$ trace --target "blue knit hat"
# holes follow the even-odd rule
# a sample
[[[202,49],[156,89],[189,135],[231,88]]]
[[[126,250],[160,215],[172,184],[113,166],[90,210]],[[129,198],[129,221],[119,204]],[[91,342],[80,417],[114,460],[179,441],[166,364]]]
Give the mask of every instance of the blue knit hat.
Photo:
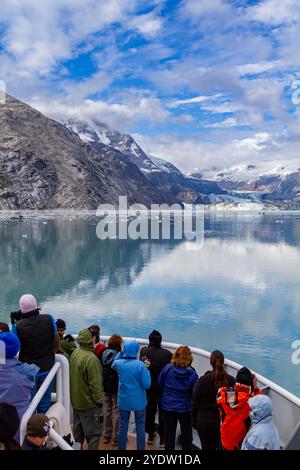
[[[11,359],[15,357],[19,351],[21,346],[18,337],[14,334],[10,332],[2,332],[4,333],[0,333],[0,341],[1,341],[5,344],[6,358],[7,359]]]

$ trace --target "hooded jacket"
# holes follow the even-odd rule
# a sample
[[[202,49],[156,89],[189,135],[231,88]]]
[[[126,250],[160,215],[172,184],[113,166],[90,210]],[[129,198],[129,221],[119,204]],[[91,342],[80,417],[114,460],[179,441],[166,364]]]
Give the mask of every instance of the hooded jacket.
[[[34,364],[25,364],[21,363],[14,358],[12,359],[7,359],[5,364],[0,364],[0,403],[6,403],[15,406],[19,415],[20,421],[21,421],[23,415],[27,409],[31,400],[31,392],[35,384],[35,378],[39,371],[39,368]],[[18,440],[19,435],[19,429],[14,438]]]
[[[79,410],[84,410],[94,408],[102,405],[103,401],[102,372],[102,367],[94,352],[92,340],[92,335],[90,331],[86,329],[80,332],[77,339],[79,346],[72,354],[70,360],[70,382],[71,402],[74,409]]]
[[[280,450],[280,439],[279,434],[272,420],[272,403],[269,397],[262,395],[258,395],[249,399],[250,413],[250,417],[252,425],[242,444],[242,450]]]
[[[151,384],[151,379],[150,374],[143,362],[137,360],[137,356],[139,349],[139,344],[134,341],[125,343],[123,350],[123,353],[119,353],[112,364],[112,368],[117,371],[119,379],[118,404],[119,409],[123,411],[140,411],[144,410],[147,404],[146,390],[150,388]]]
[[[60,339],[60,346],[61,348],[68,357],[69,358],[70,358],[74,350],[76,350],[76,345],[75,341],[71,341],[69,340],[65,337],[61,338]]]
[[[248,401],[252,397],[263,393],[258,389],[252,390],[251,386],[248,386],[240,383],[236,383],[233,388],[227,387],[222,387],[218,390],[217,403],[220,412],[221,430],[221,443],[225,450],[240,450],[243,441],[250,427],[251,422],[249,417],[250,409]]]
[[[190,367],[186,368],[176,366],[172,364],[168,364],[163,369],[159,377],[158,382],[162,389],[162,396],[161,405],[163,410],[172,412],[181,413],[191,412],[192,406],[192,397],[194,386],[198,379],[198,376],[194,368]]]

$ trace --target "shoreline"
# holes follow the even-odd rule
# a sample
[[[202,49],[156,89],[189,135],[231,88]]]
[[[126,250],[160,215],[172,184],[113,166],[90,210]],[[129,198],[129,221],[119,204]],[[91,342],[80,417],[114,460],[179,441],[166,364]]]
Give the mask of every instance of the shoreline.
[[[100,219],[101,217],[96,210],[61,209],[31,210],[15,210],[0,210],[0,222],[3,220],[15,220],[34,219],[38,220],[62,218],[72,220],[77,219],[94,217]],[[232,208],[216,208],[204,207],[204,216],[207,217],[238,215],[249,216],[290,216],[300,216],[300,209],[267,209],[267,210]],[[113,211],[107,212],[107,216],[118,214],[129,219],[137,216],[129,212],[119,211]],[[170,211],[166,211],[152,211],[152,214],[166,214]],[[150,217],[149,211],[144,211],[146,216]],[[143,211],[141,211],[139,215],[143,215]]]

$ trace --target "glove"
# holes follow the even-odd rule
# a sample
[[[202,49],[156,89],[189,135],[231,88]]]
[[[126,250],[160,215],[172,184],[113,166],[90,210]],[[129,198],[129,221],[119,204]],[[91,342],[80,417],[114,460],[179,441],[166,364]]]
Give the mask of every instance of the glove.
[[[143,360],[142,360],[146,367],[149,368],[151,364],[151,362],[149,358],[145,357],[144,356]]]

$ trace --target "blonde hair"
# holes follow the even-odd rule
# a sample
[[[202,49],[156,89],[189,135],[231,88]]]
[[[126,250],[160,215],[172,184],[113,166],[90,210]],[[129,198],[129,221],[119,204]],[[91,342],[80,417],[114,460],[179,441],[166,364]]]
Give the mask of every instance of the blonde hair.
[[[174,365],[179,367],[186,368],[190,367],[193,361],[193,357],[190,348],[187,346],[180,346],[175,352],[173,355],[171,362]]]

